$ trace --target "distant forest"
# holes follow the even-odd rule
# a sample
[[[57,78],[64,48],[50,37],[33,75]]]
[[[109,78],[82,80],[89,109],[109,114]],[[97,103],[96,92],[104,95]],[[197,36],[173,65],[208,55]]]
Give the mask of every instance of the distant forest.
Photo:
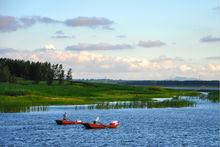
[[[52,64],[48,62],[43,62],[45,63],[39,62],[35,62],[20,60],[16,60],[5,58],[0,58],[0,82],[8,82],[15,83],[17,80],[17,78],[22,78],[26,80],[31,80],[35,83],[37,84],[38,83],[41,81],[47,81],[47,84],[50,85],[53,83],[53,80],[58,80],[60,85],[62,85],[64,81],[64,79],[66,79],[70,81],[72,80],[72,71],[71,67],[68,71],[67,75],[65,77],[64,69],[62,64]]]
[[[142,80],[138,81],[123,81],[118,83],[121,83],[130,85],[149,86],[168,86],[166,87],[173,86],[181,86],[179,87],[184,86],[182,87],[186,86],[190,86],[188,87],[193,86],[193,87],[196,86],[204,86],[219,87],[220,83],[218,80],[208,81],[202,81],[196,80],[190,81],[192,80],[188,81],[179,81],[165,80],[161,81],[147,80],[140,81]]]

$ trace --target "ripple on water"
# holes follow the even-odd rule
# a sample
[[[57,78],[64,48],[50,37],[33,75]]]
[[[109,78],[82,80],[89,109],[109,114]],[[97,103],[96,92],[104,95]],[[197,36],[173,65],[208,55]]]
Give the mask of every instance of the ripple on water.
[[[182,108],[171,108],[149,109],[129,109],[95,110],[77,110],[69,108],[65,109],[53,107],[49,108],[47,112],[23,113],[0,113],[0,145],[4,145],[8,146],[12,145],[17,146],[91,146],[145,146],[149,145],[154,146],[167,146],[171,145],[176,146],[218,146],[220,143],[220,104],[206,103],[200,103],[198,107]],[[119,120],[120,126],[116,129],[88,130],[84,129],[82,125],[59,126],[55,124],[54,120],[60,118],[65,111],[67,112],[70,118],[75,119],[79,118],[84,121],[93,121],[98,115],[103,123],[107,123],[113,120]]]

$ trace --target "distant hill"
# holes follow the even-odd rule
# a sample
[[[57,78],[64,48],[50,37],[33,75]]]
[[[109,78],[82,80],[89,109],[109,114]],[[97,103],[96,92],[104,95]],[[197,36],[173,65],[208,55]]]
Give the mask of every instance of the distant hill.
[[[137,85],[144,86],[162,86],[167,87],[171,86],[170,87],[174,86],[181,87],[219,87],[220,83],[220,81],[216,80],[210,81],[203,81],[195,80],[179,81],[170,80],[156,81],[148,80],[145,80],[141,81],[127,81],[121,82],[128,85],[135,85],[139,86]]]
[[[95,83],[104,83],[121,84],[131,85],[140,86],[156,86],[171,87],[175,87],[173,86],[180,87],[219,87],[220,85],[220,81],[218,80],[207,81],[195,79],[188,79],[188,77],[186,81],[184,77],[177,77],[177,79],[169,80],[121,80],[103,79],[94,79],[80,80],[78,81],[83,81]]]
[[[168,80],[175,81],[191,81],[200,80],[198,78],[188,77],[184,77],[179,76],[175,77]]]

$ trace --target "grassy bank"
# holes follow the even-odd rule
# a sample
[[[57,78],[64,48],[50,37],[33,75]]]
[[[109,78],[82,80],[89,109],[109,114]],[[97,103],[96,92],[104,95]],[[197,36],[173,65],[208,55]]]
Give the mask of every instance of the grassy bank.
[[[214,102],[220,102],[220,91],[212,91],[210,92],[209,93],[207,98],[211,101]]]
[[[20,81],[15,84],[4,83],[0,83],[0,108],[13,108],[23,106],[28,106],[51,105],[55,105],[78,104],[88,104],[106,101],[147,101],[152,100],[149,98],[176,97],[182,95],[197,95],[198,93],[194,91],[174,90],[157,87],[139,87],[123,85],[113,84],[94,83],[78,82],[73,82],[72,84],[67,82],[60,86],[56,82],[50,86],[46,85],[46,83],[42,82],[38,84],[33,84],[29,81]]]

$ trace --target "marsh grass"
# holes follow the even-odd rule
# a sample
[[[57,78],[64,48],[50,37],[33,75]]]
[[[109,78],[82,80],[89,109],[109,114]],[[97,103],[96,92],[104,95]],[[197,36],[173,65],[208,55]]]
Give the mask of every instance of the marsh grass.
[[[173,108],[184,107],[195,106],[195,103],[194,103],[190,101],[184,100],[175,99],[171,100],[166,100],[158,102],[153,102],[155,101],[149,102],[147,103],[147,107],[150,108],[160,108],[175,107]]]
[[[29,81],[20,80],[15,84],[4,83],[0,83],[0,105],[1,109],[5,109],[18,108],[25,106],[30,107],[28,106],[55,105],[65,105],[69,104],[73,105],[80,104],[93,104],[98,102],[111,101],[149,101],[153,98],[157,98],[176,97],[183,95],[187,95],[189,96],[194,95],[198,95],[198,92],[192,91],[175,90],[160,88],[162,87],[140,87],[124,85],[114,84],[93,83],[79,82],[71,82],[73,83],[66,82],[61,87],[56,81],[53,85],[49,86],[44,82],[40,82],[39,84],[33,84]]]
[[[207,97],[210,101],[215,102],[220,102],[220,91],[212,91],[210,92],[209,92]]]
[[[195,103],[191,102],[191,101],[175,99],[171,99],[173,100],[156,101],[131,101],[119,102],[107,103],[109,102],[98,103],[98,104],[93,106],[95,110],[96,109],[116,109],[133,108],[159,108],[176,107],[174,108],[183,107],[190,107],[195,106]]]

